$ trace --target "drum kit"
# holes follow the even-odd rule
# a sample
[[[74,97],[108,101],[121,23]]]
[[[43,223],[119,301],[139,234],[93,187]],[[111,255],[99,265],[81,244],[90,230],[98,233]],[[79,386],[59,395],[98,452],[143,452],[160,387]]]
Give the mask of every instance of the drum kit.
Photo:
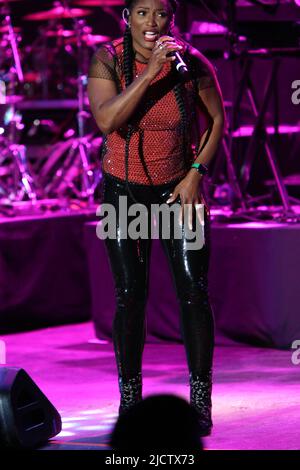
[[[27,0],[0,0],[0,211],[7,213],[7,207],[14,207],[24,202],[37,206],[40,200],[55,200],[57,205],[61,200],[66,206],[66,202],[75,198],[92,205],[94,201],[95,190],[101,185],[102,176],[99,156],[102,139],[98,134],[98,129],[88,130],[88,122],[91,116],[86,107],[88,103],[86,92],[88,70],[92,53],[102,44],[110,40],[109,36],[94,33],[93,28],[87,23],[97,7],[117,21],[121,32],[124,27],[120,14],[114,7],[124,7],[124,0],[56,0],[49,9],[27,13],[23,15],[21,24],[15,24],[13,13],[14,5],[26,5]],[[44,149],[42,162],[34,171],[28,157],[28,148],[23,143],[22,137],[25,125],[22,113],[26,103],[31,103],[32,109],[67,109],[68,101],[72,101],[72,109],[76,109],[76,123],[64,133],[63,139],[50,146],[50,153]],[[240,188],[232,162],[234,129],[238,126],[232,121],[228,143],[224,140],[224,149],[230,185],[234,190],[235,205],[246,212],[246,203],[243,194],[247,185],[252,164],[252,155],[248,154],[243,169],[244,188]],[[232,109],[231,116],[238,116],[242,101],[241,97],[245,90],[250,98],[250,107],[258,123],[256,129],[266,114],[266,106],[258,107],[251,95],[248,84],[250,79],[248,75],[242,81],[238,99],[227,104]],[[266,142],[266,153],[282,203],[286,217],[292,213],[288,195],[275,158]],[[233,19],[225,30],[227,36],[230,52],[228,56],[231,61],[238,59],[235,53],[236,45],[231,38],[238,38]],[[36,35],[29,45],[22,46],[26,24]],[[33,133],[37,122],[45,122],[55,134],[58,126],[50,119],[35,119],[32,125]],[[233,12],[236,2],[228,2]],[[237,16],[233,13],[227,16],[234,19]],[[268,89],[272,89],[273,74]],[[264,100],[270,99],[269,92]]]
[[[123,5],[123,0],[71,0],[55,1],[50,9],[26,14],[22,17],[22,25],[38,25],[36,38],[28,45],[22,47],[22,28],[13,24],[12,7],[19,2],[27,3],[24,0],[0,0],[0,169],[0,210],[27,200],[31,205],[37,205],[40,199],[74,197],[93,204],[95,189],[101,180],[100,159],[92,162],[91,153],[94,144],[101,145],[102,140],[95,129],[91,134],[86,131],[86,123],[91,114],[85,109],[87,76],[90,60],[93,53],[101,44],[110,40],[110,36],[94,34],[92,28],[85,21],[95,12],[94,7],[102,8],[113,16],[119,18],[113,7]],[[74,128],[64,140],[53,146],[43,166],[39,168],[38,175],[31,169],[28,159],[26,146],[22,144],[22,132],[24,128],[20,103],[44,100],[58,102],[73,99],[77,112]]]

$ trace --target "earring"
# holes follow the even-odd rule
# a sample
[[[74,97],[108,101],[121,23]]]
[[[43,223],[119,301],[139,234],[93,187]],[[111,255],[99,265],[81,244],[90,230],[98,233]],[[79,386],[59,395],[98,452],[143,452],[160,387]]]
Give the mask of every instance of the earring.
[[[122,17],[125,24],[130,27],[130,22],[129,24],[128,18],[125,17],[125,13],[127,17],[130,16],[130,12],[128,8],[124,8],[122,12]]]

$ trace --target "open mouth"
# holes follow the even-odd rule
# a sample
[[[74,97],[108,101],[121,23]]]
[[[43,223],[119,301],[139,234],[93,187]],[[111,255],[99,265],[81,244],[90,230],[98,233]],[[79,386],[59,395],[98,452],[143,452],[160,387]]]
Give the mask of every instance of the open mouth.
[[[157,32],[146,31],[145,33],[144,31],[144,36],[146,41],[153,42],[157,41],[159,37],[159,33]]]

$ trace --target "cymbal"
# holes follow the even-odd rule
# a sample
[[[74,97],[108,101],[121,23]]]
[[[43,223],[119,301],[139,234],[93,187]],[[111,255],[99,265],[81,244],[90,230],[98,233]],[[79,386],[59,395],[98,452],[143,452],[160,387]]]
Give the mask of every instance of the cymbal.
[[[92,12],[92,10],[78,8],[74,8],[66,9],[63,7],[56,7],[52,9],[26,15],[22,18],[25,20],[34,21],[40,21],[47,20],[64,18],[81,17],[90,15]]]
[[[34,83],[38,82],[41,78],[41,74],[38,72],[33,71],[29,71],[24,73],[24,80],[26,83],[30,82]]]
[[[1,103],[5,105],[8,104],[14,104],[19,102],[23,100],[24,100],[24,96],[18,95],[6,95],[5,99],[5,103]]]
[[[1,178],[3,176],[7,176],[12,174],[13,169],[13,165],[9,165],[5,166],[1,166],[0,170],[0,174]]]
[[[8,33],[9,31],[8,26],[6,25],[4,26],[0,26],[0,33]],[[21,32],[21,28],[19,27],[13,27],[13,31],[16,33],[17,33]]]
[[[75,31],[69,30],[65,30],[59,29],[61,30],[50,30],[46,32],[46,36],[49,37],[62,37],[67,38],[75,36]]]
[[[73,3],[78,5],[85,6],[94,6],[98,7],[111,6],[124,6],[124,0],[74,0],[74,2]]]
[[[84,35],[83,38],[84,41],[87,45],[92,46],[96,44],[99,44],[107,42],[111,40],[111,37],[102,35],[98,35],[88,34],[86,35]]]

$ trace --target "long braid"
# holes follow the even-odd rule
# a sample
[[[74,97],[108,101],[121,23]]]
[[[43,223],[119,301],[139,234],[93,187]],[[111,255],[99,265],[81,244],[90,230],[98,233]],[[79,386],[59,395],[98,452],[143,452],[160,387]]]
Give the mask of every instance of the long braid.
[[[187,159],[188,131],[188,119],[184,97],[184,84],[181,82],[175,86],[174,91],[175,96],[178,107],[181,117],[181,121],[180,128],[182,140],[182,155],[185,162],[186,167],[188,163]]]
[[[132,83],[133,79],[133,70],[134,52],[132,44],[132,39],[131,32],[129,26],[127,26],[124,35],[124,61],[123,63],[125,79],[125,84],[126,88]],[[129,151],[130,141],[134,131],[134,126],[129,122],[127,127],[128,127],[126,138],[125,149],[125,167],[126,187],[128,192],[135,203],[138,203],[133,194],[129,186],[128,178],[129,174]]]
[[[197,114],[196,109],[196,105],[198,98],[198,84],[197,80],[194,78],[192,79],[193,89],[193,104],[194,104],[192,112],[192,120],[195,124],[195,137],[194,156],[197,157],[199,153],[200,141],[200,134],[198,124]]]

